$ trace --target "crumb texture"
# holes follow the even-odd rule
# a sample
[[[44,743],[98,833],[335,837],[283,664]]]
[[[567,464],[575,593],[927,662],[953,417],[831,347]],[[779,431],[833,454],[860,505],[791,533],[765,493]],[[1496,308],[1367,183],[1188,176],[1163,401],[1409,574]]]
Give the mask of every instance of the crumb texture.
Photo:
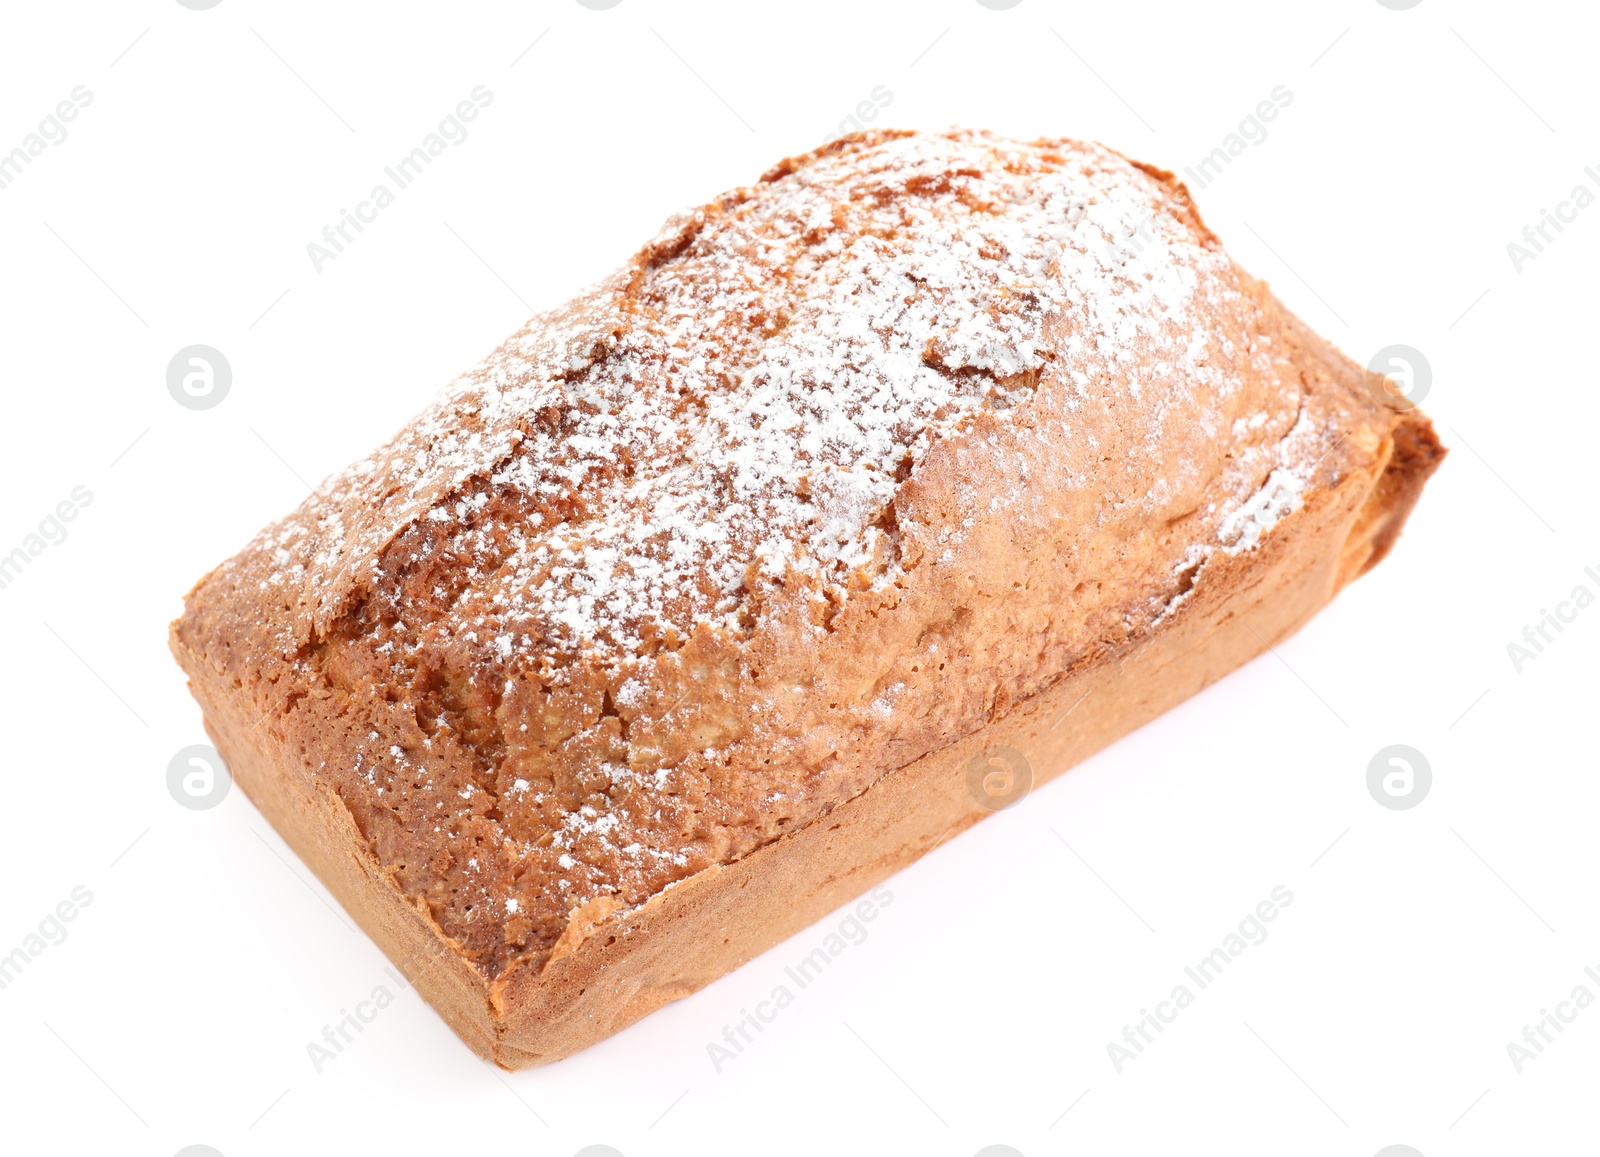
[[[342,798],[386,869],[489,979],[706,867],[731,861],[819,817],[893,770],[972,732],[1082,664],[1139,638],[1184,604],[1214,554],[1247,552],[1307,494],[1380,454],[1393,418],[1367,395],[1359,372],[1325,348],[1228,258],[1171,179],[1099,147],[1065,140],[1020,143],[982,133],[874,133],[780,164],[756,183],[674,219],[617,275],[523,327],[381,450],[344,471],[196,587],[174,641],[252,700],[266,727]]]

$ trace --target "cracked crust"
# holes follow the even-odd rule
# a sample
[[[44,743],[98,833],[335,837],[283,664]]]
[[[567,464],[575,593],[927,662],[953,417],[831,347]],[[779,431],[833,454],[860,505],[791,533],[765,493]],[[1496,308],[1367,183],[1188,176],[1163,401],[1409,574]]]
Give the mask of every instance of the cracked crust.
[[[1279,638],[1386,553],[1441,451],[1424,417],[1385,410],[1360,369],[1310,332],[1224,254],[1171,175],[1068,140],[1019,144],[980,134],[874,134],[781,164],[761,180],[674,221],[616,277],[523,329],[382,451],[343,474],[194,589],[171,642],[243,787],[474,1049],[513,1068],[565,1055],[734,966],[982,815],[962,787],[968,749],[1009,742],[1046,778],[1255,654],[1256,643],[1205,639],[1246,611]],[[1080,684],[1108,697],[1103,718],[1042,736],[1028,723]]]

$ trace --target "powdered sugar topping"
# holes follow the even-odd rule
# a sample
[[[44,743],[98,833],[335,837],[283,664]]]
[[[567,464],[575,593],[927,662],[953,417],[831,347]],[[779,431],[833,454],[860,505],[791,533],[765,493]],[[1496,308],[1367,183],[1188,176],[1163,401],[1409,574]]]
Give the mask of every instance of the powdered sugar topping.
[[[602,326],[560,313],[542,318],[455,386],[392,454],[405,465],[406,494],[338,550],[342,558],[375,556],[409,519],[426,518],[469,534],[474,514],[496,489],[522,496],[522,513],[474,600],[501,661],[525,650],[628,654],[701,624],[737,632],[754,586],[800,576],[834,589],[892,581],[897,571],[893,526],[883,520],[897,487],[933,444],[985,409],[1003,415],[1028,398],[1050,357],[1065,355],[1082,378],[1085,366],[1155,364],[1177,379],[1205,374],[1205,344],[1181,330],[1200,275],[1227,260],[1159,204],[1160,186],[1106,150],[1022,145],[979,134],[890,138],[865,151],[825,155],[763,186],[676,221],[653,244],[626,301]]]

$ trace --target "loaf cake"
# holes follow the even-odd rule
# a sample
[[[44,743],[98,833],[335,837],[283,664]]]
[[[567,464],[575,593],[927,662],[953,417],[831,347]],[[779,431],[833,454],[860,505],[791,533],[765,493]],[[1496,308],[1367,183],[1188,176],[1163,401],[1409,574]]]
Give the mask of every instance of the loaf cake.
[[[242,789],[452,1027],[479,1054],[511,1069],[559,1059],[688,994],[861,893],[996,806],[974,775],[1001,753],[1012,772],[1041,783],[1294,632],[1342,586],[1385,556],[1443,451],[1421,411],[1386,406],[1385,386],[1315,335],[1228,257],[1171,174],[1075,140],[1013,141],[986,133],[877,131],[796,158],[666,225],[619,273],[525,325],[381,449],[345,470],[194,587],[170,638],[212,735]]]

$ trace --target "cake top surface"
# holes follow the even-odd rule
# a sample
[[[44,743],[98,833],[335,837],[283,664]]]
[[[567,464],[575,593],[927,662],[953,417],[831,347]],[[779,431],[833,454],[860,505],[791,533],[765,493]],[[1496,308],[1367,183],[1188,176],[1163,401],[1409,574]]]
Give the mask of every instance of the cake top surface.
[[[504,655],[626,657],[671,644],[700,623],[738,631],[752,585],[799,573],[836,588],[893,577],[882,512],[929,446],[982,411],[1003,412],[1026,399],[1050,360],[1081,382],[1119,365],[1142,367],[1132,386],[1154,407],[1207,371],[1205,341],[1187,333],[1187,314],[1199,277],[1229,264],[1206,233],[1161,204],[1167,190],[1114,152],[1071,142],[1018,143],[984,133],[878,134],[773,170],[759,183],[671,221],[626,271],[570,305],[539,317],[458,382],[389,446],[332,479],[301,515],[279,528],[280,562],[311,586],[317,626],[325,628],[371,580],[386,547],[419,518],[472,532],[473,508],[492,488],[509,486],[527,499],[470,599],[495,613],[493,645]],[[1066,321],[1064,338],[1045,340],[1049,320]]]

